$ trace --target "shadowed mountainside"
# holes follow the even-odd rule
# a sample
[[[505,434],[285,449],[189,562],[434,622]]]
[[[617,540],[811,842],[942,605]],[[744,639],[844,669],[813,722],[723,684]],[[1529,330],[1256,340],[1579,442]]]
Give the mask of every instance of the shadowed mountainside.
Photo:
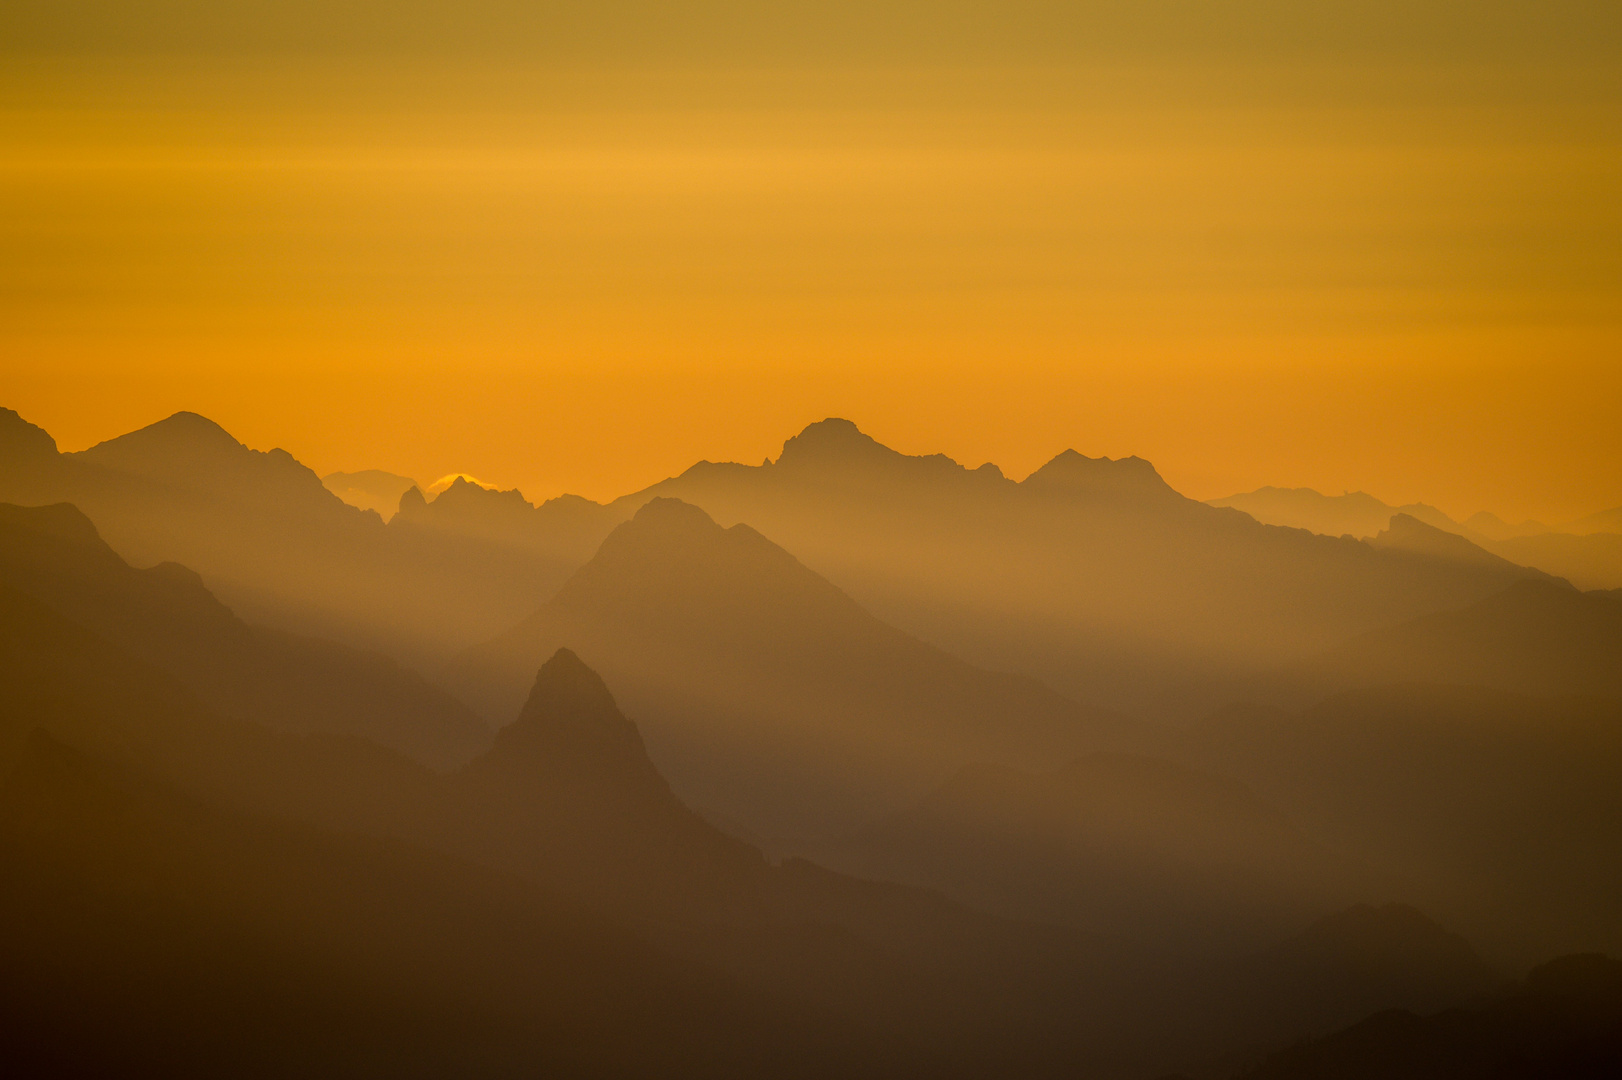
[[[400,497],[410,488],[418,486],[414,480],[381,470],[372,469],[355,472],[337,472],[321,477],[323,486],[346,503],[363,510],[372,510],[388,521],[398,508]]]
[[[643,725],[659,764],[686,798],[760,836],[829,835],[917,795],[967,761],[980,759],[1030,765],[1121,738],[1124,724],[1116,717],[1081,708],[1027,679],[977,669],[876,619],[834,586],[745,524],[723,529],[701,510],[673,499],[654,499],[617,529],[546,605],[513,630],[465,655],[447,682],[490,716],[509,715],[536,664],[567,642],[610,677]]]
[[[0,582],[37,598],[179,679],[203,702],[222,714],[285,730],[359,735],[440,767],[461,764],[489,743],[490,730],[470,709],[390,659],[321,640],[246,625],[212,595],[195,573],[169,562],[147,570],[134,570],[101,540],[94,525],[71,505],[24,508],[0,503]]]

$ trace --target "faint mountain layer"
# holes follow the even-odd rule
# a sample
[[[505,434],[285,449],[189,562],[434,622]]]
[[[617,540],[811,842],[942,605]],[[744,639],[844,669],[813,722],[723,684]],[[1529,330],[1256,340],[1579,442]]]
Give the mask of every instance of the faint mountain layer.
[[[386,521],[397,511],[400,498],[410,488],[418,486],[415,480],[381,470],[363,470],[356,472],[335,472],[322,477],[323,486],[346,503],[363,510],[371,510],[377,513]]]
[[[1515,564],[1535,568],[1570,581],[1581,589],[1622,588],[1622,509],[1602,512],[1554,529],[1535,520],[1512,525],[1487,512],[1477,513],[1460,524],[1427,504],[1391,506],[1361,492],[1329,497],[1307,488],[1287,489],[1265,487],[1252,492],[1211,501],[1210,505],[1240,509],[1263,523],[1292,527],[1332,536],[1345,534],[1370,538],[1388,529],[1396,515],[1406,515],[1435,529],[1456,534]]]
[[[566,643],[608,674],[645,730],[661,767],[689,800],[762,836],[827,835],[901,803],[971,759],[1031,764],[1124,737],[1122,720],[1075,705],[1028,679],[982,671],[876,619],[840,590],[745,524],[723,529],[701,510],[673,499],[653,499],[616,530],[546,605],[513,630],[467,654],[448,677],[449,684],[492,717],[512,714],[535,665]]]
[[[1212,506],[1239,509],[1265,524],[1305,529],[1328,536],[1350,535],[1357,538],[1369,538],[1386,529],[1393,515],[1404,513],[1439,529],[1457,530],[1458,524],[1435,507],[1417,503],[1394,507],[1364,492],[1349,492],[1339,496],[1329,496],[1308,488],[1280,488],[1268,486],[1249,492],[1209,501]]]
[[[459,476],[430,502],[415,485],[398,499],[398,514],[390,521],[391,526],[468,537],[531,555],[548,565],[577,567],[589,559],[603,539],[623,518],[625,513],[571,494],[552,499],[537,506],[526,501],[519,490],[498,490],[481,486]]]

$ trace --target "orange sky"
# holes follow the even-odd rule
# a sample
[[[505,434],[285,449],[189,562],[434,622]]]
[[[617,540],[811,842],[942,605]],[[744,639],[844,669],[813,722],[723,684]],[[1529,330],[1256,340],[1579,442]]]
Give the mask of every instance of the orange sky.
[[[808,421],[843,414],[897,449],[994,462],[1019,477],[1061,449],[1149,457],[1179,490],[1209,498],[1266,484],[1303,485],[1558,522],[1622,502],[1622,100],[1616,74],[1595,67],[1118,60],[1058,65],[543,68],[511,62],[32,58],[0,75],[0,398],[74,450],[185,408],[212,416],[253,447],[283,446],[319,471],[381,467],[426,480],[461,470],[541,498],[567,490],[606,499],[706,458],[760,461]]]

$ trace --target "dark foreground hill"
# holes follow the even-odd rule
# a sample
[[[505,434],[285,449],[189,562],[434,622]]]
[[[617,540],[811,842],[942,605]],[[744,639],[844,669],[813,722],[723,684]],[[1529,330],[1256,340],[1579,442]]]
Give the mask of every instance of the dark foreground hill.
[[[1341,1032],[1288,1049],[1245,1075],[1242,1080],[1601,1080],[1622,1074],[1622,963],[1597,954],[1568,956],[1537,967],[1516,991],[1490,1004],[1420,1016],[1408,1011],[1383,1011]]]
[[[695,506],[656,498],[620,527],[550,601],[512,631],[468,653],[447,677],[450,686],[493,718],[512,715],[536,666],[566,644],[607,674],[647,734],[654,756],[685,798],[759,836],[827,836],[900,806],[970,760],[1034,766],[1124,737],[1124,721],[1078,706],[1028,679],[978,669],[876,619],[834,586],[747,525],[723,529]]]

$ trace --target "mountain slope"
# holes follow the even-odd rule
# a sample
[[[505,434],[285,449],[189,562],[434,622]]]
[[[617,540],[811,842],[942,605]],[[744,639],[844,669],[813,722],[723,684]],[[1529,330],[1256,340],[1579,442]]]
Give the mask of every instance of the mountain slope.
[[[102,541],[94,525],[75,508],[67,505],[25,508],[0,503],[0,582],[43,600],[58,611],[174,675],[215,711],[276,729],[360,735],[438,766],[462,763],[487,744],[490,730],[468,708],[389,659],[327,642],[246,625],[212,595],[194,573],[173,563],[135,571]]]
[[[922,791],[965,762],[979,758],[1033,764],[1120,736],[1116,719],[1080,708],[1031,681],[976,669],[874,618],[838,589],[746,525],[723,530],[701,510],[675,500],[656,499],[614,532],[550,602],[513,630],[464,656],[449,684],[492,716],[509,714],[535,666],[559,647],[572,647],[611,679],[646,732],[654,757],[685,798],[762,836],[790,836],[834,832]]]

